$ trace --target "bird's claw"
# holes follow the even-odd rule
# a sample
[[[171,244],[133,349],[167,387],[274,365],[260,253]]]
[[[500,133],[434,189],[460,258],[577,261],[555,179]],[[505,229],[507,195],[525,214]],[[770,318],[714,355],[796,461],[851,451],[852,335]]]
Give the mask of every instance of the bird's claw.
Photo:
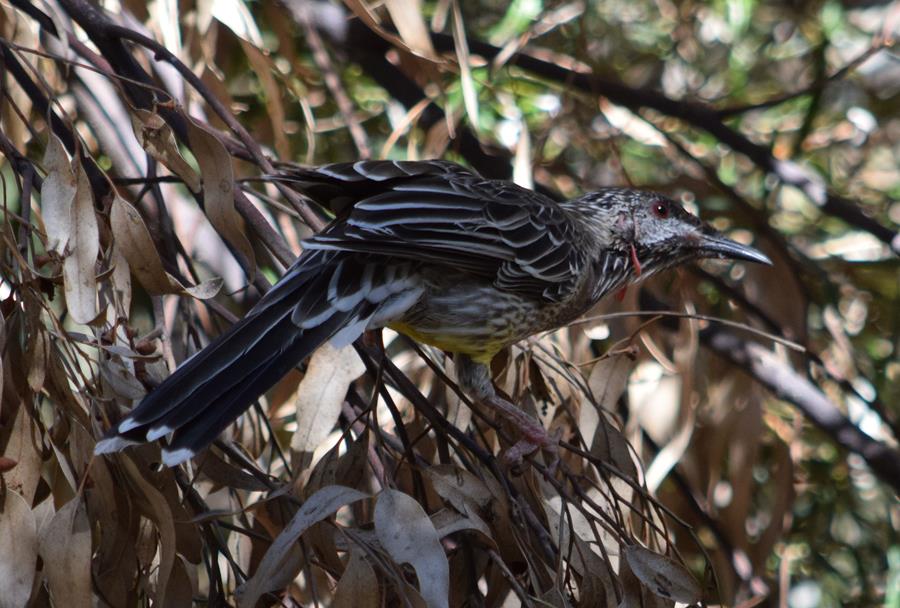
[[[559,444],[562,434],[562,428],[557,428],[549,433],[535,421],[535,425],[522,429],[524,436],[501,456],[503,461],[513,473],[521,473],[523,466],[524,457],[540,449],[548,453],[549,458],[547,469],[551,475],[555,474],[560,461],[559,454]]]
[[[484,402],[492,407],[499,413],[521,433],[522,437],[518,442],[505,452],[502,458],[503,462],[514,471],[521,469],[523,458],[539,449],[549,452],[551,456],[549,467],[551,474],[555,471],[559,462],[558,447],[562,432],[559,427],[550,433],[536,419],[508,401],[494,394],[482,398]]]

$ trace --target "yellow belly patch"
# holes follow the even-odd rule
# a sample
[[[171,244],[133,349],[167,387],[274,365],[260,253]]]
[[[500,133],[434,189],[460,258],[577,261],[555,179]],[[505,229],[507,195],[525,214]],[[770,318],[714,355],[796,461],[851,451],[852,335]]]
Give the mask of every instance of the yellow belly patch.
[[[504,347],[506,343],[480,338],[476,339],[471,336],[439,334],[420,331],[405,323],[400,322],[388,323],[388,327],[421,343],[430,345],[449,352],[460,353],[466,355],[476,362],[488,364],[494,356]]]

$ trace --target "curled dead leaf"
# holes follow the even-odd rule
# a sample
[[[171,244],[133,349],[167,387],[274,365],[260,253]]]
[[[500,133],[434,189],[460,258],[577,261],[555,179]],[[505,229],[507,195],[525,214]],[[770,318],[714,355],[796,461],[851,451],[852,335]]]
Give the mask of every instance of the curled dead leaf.
[[[193,192],[200,192],[201,188],[200,179],[196,172],[187,162],[179,151],[176,140],[170,126],[159,114],[143,109],[131,109],[132,126],[138,142],[151,156],[183,180],[186,186]]]
[[[116,246],[141,284],[148,293],[155,295],[178,293],[187,294],[199,299],[207,299],[213,297],[221,289],[222,279],[218,278],[209,279],[195,286],[186,287],[164,270],[163,265],[149,232],[138,210],[116,193],[113,201],[110,216],[110,225],[116,241]]]

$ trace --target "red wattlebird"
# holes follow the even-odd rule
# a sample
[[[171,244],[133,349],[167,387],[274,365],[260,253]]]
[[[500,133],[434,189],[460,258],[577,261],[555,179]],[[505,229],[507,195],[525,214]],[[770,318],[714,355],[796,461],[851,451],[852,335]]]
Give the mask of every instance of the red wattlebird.
[[[168,438],[163,450],[164,463],[172,466],[191,457],[206,446],[280,378],[327,340],[338,346],[348,345],[368,329],[391,327],[417,340],[454,353],[460,386],[476,400],[494,406],[524,432],[516,454],[556,444],[537,422],[494,392],[488,364],[498,351],[533,334],[565,325],[583,314],[604,296],[665,269],[701,258],[722,258],[770,264],[769,258],[755,249],[728,239],[663,195],[637,189],[605,188],[562,203],[505,181],[487,179],[451,162],[362,161],[292,171],[276,176],[336,213],[336,217],[322,232],[305,242],[304,251],[284,276],[243,319],[179,367],[96,445],[96,453],[114,452],[131,443]]]

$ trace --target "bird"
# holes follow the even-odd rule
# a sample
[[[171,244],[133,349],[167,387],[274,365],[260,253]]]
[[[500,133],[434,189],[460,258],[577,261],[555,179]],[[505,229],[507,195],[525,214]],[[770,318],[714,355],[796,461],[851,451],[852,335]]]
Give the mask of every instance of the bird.
[[[493,386],[489,363],[498,352],[532,335],[566,325],[581,316],[605,296],[673,267],[706,257],[772,264],[760,250],[731,240],[663,194],[635,188],[607,187],[562,202],[507,181],[484,178],[459,164],[443,160],[402,161],[364,160],[320,166],[283,169],[272,176],[329,210],[334,219],[318,233],[303,242],[303,251],[282,277],[243,318],[183,363],[96,443],[95,454],[116,453],[131,444],[167,439],[162,448],[162,463],[172,467],[190,459],[209,444],[282,377],[327,341],[337,348],[348,346],[366,331],[386,327],[452,354],[460,388],[477,402],[491,406],[518,428],[523,438],[511,450],[513,459],[538,449],[553,450],[559,438],[548,433],[537,420],[501,396]]]

